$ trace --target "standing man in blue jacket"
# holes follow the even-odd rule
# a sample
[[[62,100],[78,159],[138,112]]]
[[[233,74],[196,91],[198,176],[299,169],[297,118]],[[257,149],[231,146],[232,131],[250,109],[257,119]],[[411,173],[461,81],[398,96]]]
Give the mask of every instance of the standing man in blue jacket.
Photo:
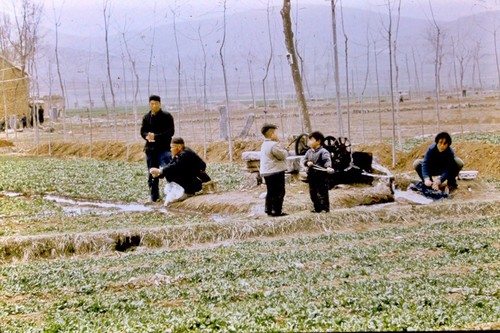
[[[457,177],[464,164],[464,163],[460,158],[456,157],[454,151],[451,147],[452,140],[450,135],[446,132],[441,132],[435,136],[435,143],[429,146],[425,154],[423,159],[417,159],[414,163],[414,168],[426,186],[435,190],[439,190],[443,183],[447,180],[447,186],[450,191],[457,189]]]
[[[169,112],[161,110],[161,97],[152,94],[149,98],[150,111],[143,116],[140,133],[142,138],[146,141],[144,148],[148,170],[148,185],[150,190],[151,197],[151,201],[155,202],[159,200],[159,179],[152,176],[149,172],[150,168],[159,168],[160,166],[168,163],[170,159],[170,143],[175,131],[173,116]]]

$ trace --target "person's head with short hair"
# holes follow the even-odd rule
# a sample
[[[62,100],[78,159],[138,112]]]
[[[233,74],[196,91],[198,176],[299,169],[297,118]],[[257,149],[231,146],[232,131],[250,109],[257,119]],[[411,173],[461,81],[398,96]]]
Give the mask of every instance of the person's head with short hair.
[[[324,136],[321,132],[317,131],[315,131],[308,135],[308,146],[311,148],[316,149],[320,147],[323,144],[324,140]]]
[[[441,132],[436,135],[435,140],[436,146],[439,152],[443,152],[444,151],[451,145],[452,141],[452,139],[449,133],[445,132]]]
[[[170,150],[173,157],[177,156],[179,154],[184,150],[185,146],[185,142],[184,142],[183,138],[179,137],[175,137],[171,139]]]
[[[275,139],[277,126],[273,124],[264,124],[261,129],[261,133],[263,134],[265,138],[270,139]]]
[[[156,95],[151,95],[149,98],[149,103],[150,109],[154,116],[161,108],[161,100],[160,96]]]

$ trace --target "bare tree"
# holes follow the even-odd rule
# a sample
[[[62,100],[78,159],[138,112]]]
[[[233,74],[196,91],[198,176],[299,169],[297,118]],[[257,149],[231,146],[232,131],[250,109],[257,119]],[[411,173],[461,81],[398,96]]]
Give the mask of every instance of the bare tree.
[[[224,59],[224,49],[226,37],[226,0],[224,0],[223,3],[223,36],[219,52],[223,74],[225,94],[225,107],[227,130],[227,136],[229,148],[229,158],[231,164],[233,160],[232,134],[230,116],[229,100],[227,79],[226,70]]]
[[[399,149],[401,150],[402,148],[401,128],[400,123],[400,103],[402,99],[402,93],[399,88],[399,67],[397,59],[398,50],[397,49],[397,44],[398,38],[401,8],[401,0],[398,0],[397,12],[397,16],[396,27],[393,42],[393,47],[394,49],[393,54],[394,60],[393,62],[395,71],[395,75],[394,82],[396,86],[396,91],[398,92],[399,96],[396,101],[396,125]]]
[[[154,50],[155,43],[156,29],[156,3],[155,1],[153,13],[153,18],[152,37],[150,44],[150,49],[148,67],[148,76],[147,87],[148,95],[152,94],[151,93],[151,87],[150,89],[151,81],[151,77],[152,65]]]
[[[412,96],[412,92],[413,94],[412,88],[413,84],[412,84],[410,67],[409,65],[408,54],[405,54],[405,64],[407,76],[408,82],[408,96],[411,100]]]
[[[470,50],[465,50],[464,48],[463,52],[458,53],[456,56],[459,66],[459,82],[460,92],[459,90],[460,95],[466,95],[465,91],[463,90],[465,89],[464,84],[465,73],[469,63],[471,59]]]
[[[121,40],[120,43],[121,54],[122,72],[122,78],[123,78],[122,82],[123,93],[125,112],[125,132],[128,139],[129,137],[129,121],[127,96],[128,96],[126,66],[125,54],[123,48],[123,44]],[[126,157],[128,161],[130,154],[130,145],[128,141],[127,143],[127,152]],[[118,80],[120,80],[120,77],[118,77]]]
[[[366,69],[364,83],[363,88],[361,94],[361,105],[362,125],[362,142],[365,143],[365,119],[364,102],[364,98],[368,80],[369,76],[370,66],[369,67],[370,61],[370,43],[368,39],[368,33],[367,35],[367,41],[366,62]]]
[[[87,87],[89,102],[89,104],[87,108],[88,114],[89,136],[90,158],[92,158],[93,150],[93,133],[92,112],[93,105],[92,100],[91,90],[90,73],[90,63],[91,53],[89,49],[89,59],[87,64],[87,68],[86,72],[87,76]]]
[[[430,34],[429,39],[432,44],[434,48],[435,54],[434,62],[435,96],[435,106],[437,121],[437,131],[439,132],[441,127],[440,112],[440,92],[441,86],[440,79],[441,81],[440,73],[442,65],[443,51],[443,43],[442,39],[445,39],[442,35],[442,31],[435,18],[432,5],[430,0],[429,0],[429,4],[431,15],[432,22],[435,29],[435,34]]]
[[[347,111],[346,109],[347,115],[347,135],[350,139],[351,133],[350,134],[351,127],[350,104],[350,100],[349,77],[349,62],[348,49],[349,47],[348,42],[348,38],[347,34],[345,30],[343,14],[343,7],[341,1],[340,5],[341,21],[342,31],[344,36],[345,56],[345,65],[346,87],[346,105]],[[362,124],[363,130],[362,128],[363,141],[364,143],[364,121]]]
[[[112,107],[114,111],[116,104],[116,99],[114,90],[113,85],[111,71],[110,57],[109,48],[109,30],[111,6],[109,0],[103,0],[103,7],[104,29],[105,39],[106,59],[106,63],[108,82],[111,95],[112,99]]]
[[[203,39],[201,32],[201,25],[198,29],[198,34],[203,54],[203,65],[202,69],[203,83],[203,130],[204,134],[203,138],[204,146],[204,159],[206,159],[207,153],[207,123],[208,119],[207,114],[208,110],[207,101],[207,56]]]
[[[460,119],[461,132],[463,133],[464,129],[463,126],[462,117],[461,96],[463,80],[463,75],[460,80],[457,71],[457,60],[461,63],[456,54],[456,44],[453,37],[451,39],[452,44],[453,62],[453,68],[455,83],[455,88],[457,92],[458,100],[458,107]]]
[[[264,102],[264,122],[268,123],[267,122],[267,114],[268,110],[267,109],[268,107],[266,89],[266,81],[269,74],[269,71],[270,67],[273,57],[273,45],[271,36],[270,19],[270,11],[269,0],[268,0],[267,5],[266,12],[267,22],[267,26],[269,46],[270,50],[269,57],[266,62],[265,67],[265,71],[264,76],[262,79],[263,98]]]
[[[2,55],[8,57],[11,62],[18,64],[21,71],[20,81],[25,80],[28,73],[30,78],[30,84],[29,89],[32,96],[39,95],[38,76],[36,69],[36,54],[41,36],[39,32],[39,25],[43,11],[43,6],[31,0],[21,0],[17,1],[12,0],[13,23],[7,14],[3,14],[2,21],[0,25],[1,29],[0,44],[2,48]],[[35,145],[38,153],[39,142],[38,117],[38,105],[33,105],[33,109],[34,113],[33,118],[35,130]],[[3,83],[4,114],[6,126],[7,124],[7,110],[5,86]],[[4,73],[2,71],[2,81],[5,83]]]
[[[40,39],[39,29],[39,25],[43,11],[43,5],[37,3],[32,0],[24,0],[18,1],[12,0],[12,5],[14,13],[14,20],[13,24],[5,13],[3,17],[3,24],[4,28],[2,36],[2,44],[8,47],[9,51],[3,48],[2,52],[9,52],[12,61],[19,64],[23,76],[27,73],[33,74],[28,70],[32,69]]]
[[[299,115],[302,120],[302,131],[311,132],[311,125],[307,106],[304,94],[301,76],[298,66],[297,57],[294,44],[294,35],[291,27],[290,8],[290,0],[283,0],[283,6],[280,12],[283,20],[284,33],[285,37],[285,42],[288,54],[287,53],[287,58],[291,67],[292,72],[292,76],[299,105],[300,112]]]
[[[498,32],[500,28],[500,24],[499,26],[495,26],[492,33],[494,42],[495,54],[496,67],[497,71],[498,86],[500,89],[500,63],[498,51],[497,40],[497,32]]]
[[[374,41],[374,52],[375,72],[376,77],[377,95],[378,112],[379,128],[379,141],[382,142],[382,126],[381,107],[381,103],[380,84],[379,80],[378,63],[378,53],[376,43],[376,41]]]
[[[310,91],[306,73],[305,68],[305,63],[304,58],[301,54],[300,49],[299,42],[295,34],[294,36],[294,43],[297,56],[299,60],[300,66],[299,73],[301,73],[301,77],[305,86],[307,93],[308,96],[311,97],[311,93]],[[296,1],[295,20],[294,18],[295,26],[295,31],[299,31],[298,23],[299,23],[298,15],[299,13],[299,3],[300,2]],[[274,62],[273,65],[274,67]]]
[[[388,45],[389,55],[389,80],[390,88],[391,104],[392,126],[392,167],[394,168],[396,164],[396,150],[395,146],[396,140],[396,130],[394,94],[394,82],[393,67],[394,69],[393,60],[393,39],[392,4],[390,0],[387,0],[386,4],[388,11],[388,25],[386,28]]]
[[[337,37],[336,14],[336,8],[337,0],[331,0],[332,22],[332,29],[334,54],[334,72],[336,91],[337,112],[338,130],[338,136],[343,136],[342,112],[341,107],[340,85],[339,72],[338,48]]]
[[[253,85],[253,79],[252,62],[252,58],[253,58],[251,53],[249,50],[247,57],[247,63],[249,79],[249,84],[252,100],[252,104],[254,110],[256,107],[256,103]]]
[[[122,35],[124,45],[131,67],[133,73],[133,77],[132,81],[135,85],[133,97],[133,103],[134,125],[134,138],[137,142],[138,138],[138,131],[139,133],[138,124],[138,110],[137,110],[139,90],[140,85],[139,84],[139,75],[136,66],[136,60],[132,55],[128,46],[127,39],[125,33],[125,26]],[[133,81],[135,77],[135,82]]]
[[[473,59],[474,69],[476,69],[477,68],[477,75],[479,86],[479,90],[482,90],[483,88],[482,78],[481,73],[481,61],[480,61],[482,57],[481,52],[482,47],[481,42],[479,39],[475,44],[473,48],[472,55]],[[474,74],[473,76],[473,83],[474,81]],[[473,73],[475,73],[476,71],[474,70]]]
[[[55,7],[53,7],[54,20],[55,28],[55,49],[56,65],[59,82],[61,91],[61,95],[64,101],[66,100],[66,96],[62,77],[61,70],[59,55],[59,37],[58,39],[59,26],[61,25],[61,21],[62,7],[60,12],[56,13]],[[66,112],[64,107],[62,111],[63,135],[63,140],[66,141]]]
[[[412,47],[412,55],[414,67],[416,82],[416,89],[419,95],[421,94],[420,88],[420,84],[418,72],[418,68],[415,53],[415,51]],[[421,131],[421,135],[423,139],[424,137],[425,132],[424,125],[424,113],[423,108],[420,108],[420,115]]]
[[[11,45],[12,29],[13,25],[9,16],[4,13],[1,17],[0,26],[0,55],[5,59],[15,59],[15,54],[13,45]]]
[[[181,96],[181,79],[182,67],[181,69],[182,64],[180,54],[179,44],[178,42],[176,22],[176,14],[175,12],[172,8],[171,11],[173,15],[173,26],[174,36],[177,54],[177,88],[178,110],[178,120],[177,118],[178,126],[178,134],[181,135],[182,130],[181,111],[182,107]]]

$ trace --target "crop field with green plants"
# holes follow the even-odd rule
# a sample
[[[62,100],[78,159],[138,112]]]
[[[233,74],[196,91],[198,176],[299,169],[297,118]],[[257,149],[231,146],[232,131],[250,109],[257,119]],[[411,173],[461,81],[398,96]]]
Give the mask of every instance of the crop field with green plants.
[[[240,238],[227,236],[223,229],[233,222],[241,228],[258,228],[241,216],[229,217],[222,222],[210,221],[203,214],[173,213],[154,208],[146,212],[110,212],[106,214],[82,211],[69,211],[57,202],[47,200],[46,195],[68,197],[77,200],[130,203],[147,201],[144,164],[108,161],[1,156],[0,205],[0,320],[2,332],[80,332],[295,331],[357,331],[477,329],[500,328],[499,262],[500,216],[497,201],[437,204],[427,216],[417,207],[400,207],[404,214],[414,211],[415,217],[381,219],[372,213],[361,214],[354,209],[343,212],[349,221],[339,221],[334,215],[314,217],[317,228],[307,230],[309,215],[261,222],[267,228],[289,230],[283,225],[303,223],[303,228],[295,227],[295,232],[271,233],[259,238],[255,232]],[[201,234],[182,245],[168,246],[123,238],[131,229],[176,235],[175,229],[214,234],[206,242]],[[219,183],[219,192],[237,191],[241,182],[240,167],[222,163],[210,163],[209,172]],[[115,240],[93,248],[91,243],[99,243],[99,237],[117,237],[132,243],[121,250]],[[82,245],[77,250],[75,243],[65,242],[66,238],[79,238]],[[433,209],[448,211],[447,216],[433,214]]]
[[[244,242],[205,248],[144,252],[5,264],[0,267],[0,318],[4,332],[47,331],[110,332],[209,331],[347,331],[475,329],[498,325],[499,317],[498,265],[499,251],[498,244],[500,219],[496,217],[457,221],[443,221],[411,226],[392,226],[378,231],[330,233],[326,235]]]
[[[479,179],[459,182],[459,190],[453,199],[422,205],[400,202],[390,202],[365,206],[340,203],[328,214],[311,214],[306,208],[310,204],[306,184],[294,179],[288,186],[284,204],[290,216],[273,219],[253,211],[253,205],[263,206],[262,187],[248,188],[243,165],[209,158],[208,173],[217,183],[217,193],[195,196],[170,209],[148,202],[145,162],[72,157],[46,157],[17,154],[0,155],[0,332],[169,332],[212,331],[235,332],[276,331],[359,331],[500,329],[500,191],[498,173],[499,133],[455,135],[454,146],[469,168],[479,170]],[[428,143],[410,139],[405,141],[395,173],[397,182],[411,167],[411,161],[422,153]],[[386,148],[380,145],[368,148],[387,162]],[[334,189],[330,193],[332,202],[349,189]],[[214,147],[210,152],[219,157],[224,147]]]

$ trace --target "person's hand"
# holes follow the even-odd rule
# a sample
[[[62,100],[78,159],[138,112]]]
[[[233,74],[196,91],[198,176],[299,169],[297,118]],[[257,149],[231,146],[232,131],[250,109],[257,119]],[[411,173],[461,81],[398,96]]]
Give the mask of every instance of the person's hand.
[[[161,170],[158,168],[150,168],[150,173],[153,177],[157,177],[161,174]]]
[[[327,173],[331,174],[334,173],[334,169],[330,167],[327,167],[326,169]]]
[[[432,185],[432,189],[436,190],[436,191],[440,189],[441,181],[439,180],[435,180],[437,181],[434,181]]]
[[[430,179],[425,179],[424,184],[426,185],[424,186],[430,187],[434,184],[433,183]]]
[[[146,138],[149,142],[153,142],[155,141],[155,137],[154,133],[150,132],[149,132],[146,137]]]
[[[312,167],[314,165],[312,161],[309,161],[305,164],[309,167]]]

